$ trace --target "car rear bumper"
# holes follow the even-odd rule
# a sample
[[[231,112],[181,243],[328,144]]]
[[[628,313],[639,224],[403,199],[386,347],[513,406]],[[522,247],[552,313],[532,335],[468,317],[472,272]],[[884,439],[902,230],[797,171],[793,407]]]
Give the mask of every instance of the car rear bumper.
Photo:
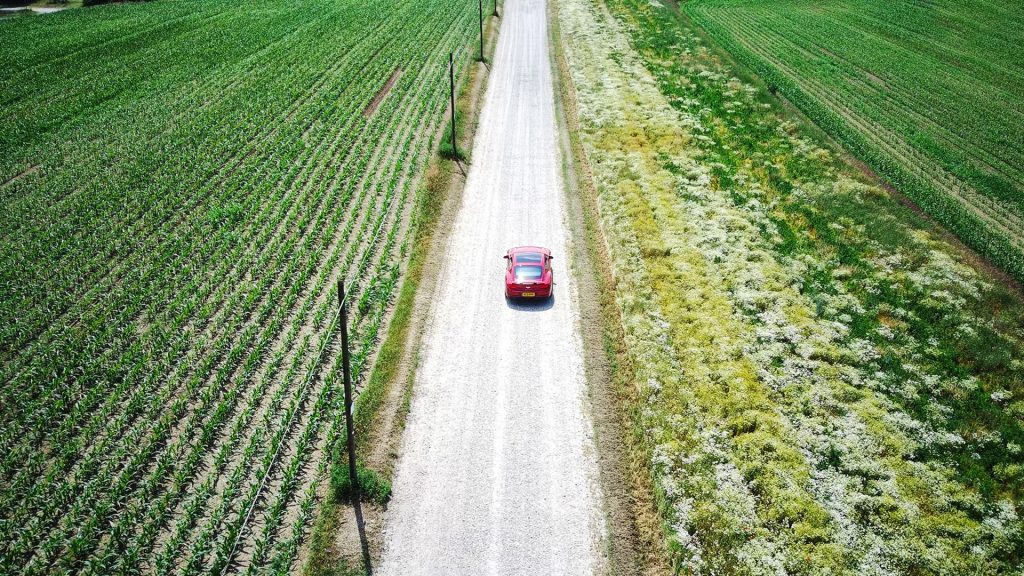
[[[525,300],[550,298],[552,291],[551,286],[544,287],[538,287],[527,289],[517,289],[506,287],[505,292],[506,298],[525,299]],[[533,294],[533,296],[526,296],[523,294]]]

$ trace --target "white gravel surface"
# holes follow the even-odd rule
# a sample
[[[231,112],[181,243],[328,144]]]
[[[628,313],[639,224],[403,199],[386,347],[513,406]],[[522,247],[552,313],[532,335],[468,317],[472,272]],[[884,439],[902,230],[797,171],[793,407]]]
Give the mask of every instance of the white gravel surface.
[[[568,239],[560,153],[557,143],[545,0],[508,0],[503,5],[502,26],[461,207],[450,235],[447,258],[434,264],[442,267],[416,376],[413,401],[395,479],[393,499],[385,521],[385,545],[378,573],[389,575],[561,575],[601,573],[605,537],[591,422],[586,412],[585,385],[578,310],[567,250]],[[555,256],[555,296],[552,302],[525,304],[507,303],[503,295],[503,255],[508,247],[526,244],[547,245]]]

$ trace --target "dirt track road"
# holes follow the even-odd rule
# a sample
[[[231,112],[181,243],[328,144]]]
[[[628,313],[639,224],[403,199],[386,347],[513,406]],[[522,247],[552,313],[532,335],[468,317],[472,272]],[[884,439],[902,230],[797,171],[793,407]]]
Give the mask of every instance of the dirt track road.
[[[587,414],[578,307],[570,274],[560,152],[557,141],[545,0],[508,0],[504,5],[502,26],[461,207],[450,235],[448,260],[443,262],[421,352],[411,409],[394,483],[394,495],[385,523],[385,545],[379,572],[391,576],[430,575],[564,575],[601,573],[605,537],[591,423]],[[556,287],[553,303],[508,304],[503,296],[504,250],[521,244],[540,244],[553,249]]]

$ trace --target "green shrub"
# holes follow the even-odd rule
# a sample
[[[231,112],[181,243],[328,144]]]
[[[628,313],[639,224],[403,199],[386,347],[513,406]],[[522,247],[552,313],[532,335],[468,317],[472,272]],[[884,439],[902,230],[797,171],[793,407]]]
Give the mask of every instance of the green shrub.
[[[381,475],[357,462],[357,482],[359,486],[359,497],[361,501],[384,505],[391,499],[391,483]],[[350,480],[347,457],[344,453],[339,451],[335,456],[331,472],[331,484],[334,497],[337,501],[351,501],[353,494],[353,487]]]
[[[461,161],[467,160],[468,156],[466,152],[461,145],[456,150],[452,145],[452,127],[450,119],[444,131],[444,135],[439,147],[439,153],[442,158]],[[458,139],[459,131],[464,129],[462,115],[456,111],[456,138]]]

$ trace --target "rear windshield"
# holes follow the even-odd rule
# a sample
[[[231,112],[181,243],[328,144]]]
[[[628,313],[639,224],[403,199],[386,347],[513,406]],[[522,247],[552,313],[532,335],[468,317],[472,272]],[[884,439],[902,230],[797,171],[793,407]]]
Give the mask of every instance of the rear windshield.
[[[540,263],[543,261],[542,254],[538,252],[523,252],[516,255],[516,261],[519,263]]]
[[[520,282],[536,280],[540,279],[542,276],[542,270],[541,266],[527,265],[529,266],[516,266],[514,272],[515,282]]]

